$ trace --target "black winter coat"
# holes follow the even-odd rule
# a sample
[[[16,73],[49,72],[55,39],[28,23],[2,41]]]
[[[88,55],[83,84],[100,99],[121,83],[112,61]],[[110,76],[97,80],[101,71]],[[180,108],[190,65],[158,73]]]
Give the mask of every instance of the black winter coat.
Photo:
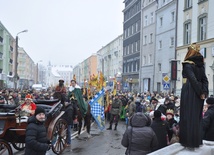
[[[70,103],[67,107],[66,105],[65,112],[62,117],[64,119],[65,119],[68,125],[72,125],[73,124],[74,112],[73,103]]]
[[[25,154],[23,155],[45,155],[49,147],[48,142],[47,136],[46,129],[43,123],[38,121],[35,116],[33,116],[28,119],[28,125],[26,130],[26,134],[25,143],[26,143]]]
[[[145,155],[155,150],[158,146],[158,141],[156,136],[154,132],[150,126],[149,128],[150,122],[149,117],[146,117],[144,114],[140,113],[136,113],[131,117],[130,122],[130,126],[126,130],[123,136],[121,143],[124,147],[127,147],[126,154],[133,155]]]
[[[202,144],[202,115],[204,100],[199,97],[204,93],[206,97],[208,93],[208,81],[205,72],[204,64],[203,60],[203,56],[192,56],[187,60],[183,62],[183,68],[182,75],[184,79],[183,80],[183,84],[181,92],[180,109],[180,120],[179,125],[180,129],[179,138],[181,144],[186,147],[200,147],[198,146]]]
[[[167,134],[169,130],[169,124],[165,121],[161,120],[161,118],[155,118],[152,123],[151,126],[151,127],[154,131],[157,137],[159,144],[157,148],[158,149],[160,149],[167,146]]]
[[[203,126],[204,136],[204,140],[213,141],[214,141],[214,105],[211,106],[207,108],[209,109],[205,112],[203,120]]]

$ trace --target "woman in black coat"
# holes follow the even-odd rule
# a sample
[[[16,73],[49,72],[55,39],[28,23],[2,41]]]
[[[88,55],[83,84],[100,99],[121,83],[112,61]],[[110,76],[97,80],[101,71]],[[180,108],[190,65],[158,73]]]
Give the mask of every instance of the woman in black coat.
[[[44,125],[45,117],[45,111],[43,108],[39,107],[38,106],[33,117],[32,115],[28,120],[28,123],[26,131],[26,135],[25,142],[26,143],[25,154],[23,155],[45,155],[47,150],[51,149],[50,148],[47,137],[46,129]]]
[[[127,148],[126,153],[128,155],[145,155],[155,150],[158,146],[158,141],[156,136],[154,132],[150,126],[149,128],[151,121],[151,119],[142,113],[140,112],[138,112],[133,115],[130,120],[130,125],[126,130],[123,136],[121,143],[123,146]]]
[[[192,44],[188,47],[188,51],[185,57],[183,64],[183,69],[182,73],[183,79],[183,84],[181,92],[180,109],[180,125],[179,123],[180,131],[180,143],[184,146],[192,149],[193,148],[199,147],[202,143],[202,115],[204,100],[207,97],[208,93],[208,81],[205,73],[204,62],[203,56],[200,53],[200,46],[197,44]]]
[[[165,121],[161,119],[161,112],[159,110],[155,110],[157,111],[154,111],[154,120],[152,122],[151,127],[154,131],[157,137],[159,144],[157,148],[158,149],[160,149],[167,146],[168,145],[167,141],[167,137],[169,130],[169,126],[168,122]]]

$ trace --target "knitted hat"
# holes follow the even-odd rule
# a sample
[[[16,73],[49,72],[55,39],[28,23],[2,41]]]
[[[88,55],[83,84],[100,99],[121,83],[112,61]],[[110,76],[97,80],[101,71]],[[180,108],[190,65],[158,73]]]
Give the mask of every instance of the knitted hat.
[[[214,98],[210,97],[208,99],[207,97],[206,103],[209,104],[214,104]]]
[[[41,107],[37,107],[35,111],[35,115],[34,113],[35,116],[40,113],[44,113],[45,115],[45,110]]]

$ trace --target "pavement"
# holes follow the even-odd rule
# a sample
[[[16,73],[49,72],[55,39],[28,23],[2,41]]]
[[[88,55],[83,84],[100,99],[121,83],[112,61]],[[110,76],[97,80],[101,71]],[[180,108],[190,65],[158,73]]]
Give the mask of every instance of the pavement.
[[[124,155],[126,150],[121,144],[122,136],[126,129],[126,126],[124,121],[120,121],[118,125],[117,130],[109,130],[103,129],[105,130],[101,131],[100,130],[96,124],[97,123],[93,123],[91,127],[91,136],[92,137],[88,138],[88,135],[85,130],[82,131],[80,136],[77,139],[77,132],[73,132],[72,135],[72,143],[71,147],[67,147],[63,152],[62,155],[71,155],[69,154],[76,155]],[[17,151],[13,149],[14,155],[23,155],[25,151]],[[55,155],[51,150],[46,153],[46,155]],[[106,128],[110,127],[108,122],[107,122],[106,124]]]
[[[77,137],[77,132],[73,132],[72,135],[72,143],[71,147],[67,147],[62,154],[63,155],[117,155],[124,155],[126,150],[121,144],[122,136],[126,129],[126,126],[124,121],[120,121],[118,125],[118,130],[116,131],[112,130],[108,130],[104,129],[102,132],[97,126],[96,123],[93,123],[91,129],[91,136],[89,139],[87,134],[84,129],[79,137]],[[204,141],[202,142],[204,143],[200,148],[193,150],[189,150],[185,148],[178,143],[176,143],[156,151],[149,154],[150,155],[214,155],[214,142]],[[15,155],[23,155],[25,151],[15,151],[13,148],[14,154]],[[55,155],[52,151],[48,151],[45,155]],[[107,129],[109,125],[107,122],[106,127]]]

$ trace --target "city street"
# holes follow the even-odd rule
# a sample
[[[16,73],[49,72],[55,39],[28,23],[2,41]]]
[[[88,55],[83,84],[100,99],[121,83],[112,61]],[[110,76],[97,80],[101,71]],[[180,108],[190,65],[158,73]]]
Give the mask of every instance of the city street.
[[[74,132],[72,135],[72,142],[71,151],[70,148],[66,148],[66,150],[64,150],[63,155],[71,155],[69,154],[76,155],[93,155],[97,154],[102,155],[124,155],[125,153],[126,148],[124,148],[121,144],[121,139],[126,127],[124,121],[120,121],[118,126],[118,130],[117,131],[111,130],[103,130],[103,132],[100,131],[95,122],[91,128],[91,133],[92,137],[88,139],[87,136],[86,132],[83,132],[80,137],[81,138],[76,138],[76,134]],[[23,155],[24,153],[23,151],[19,152],[14,150],[14,155]],[[48,151],[46,155],[54,155],[53,151]],[[106,129],[109,125],[107,122],[106,127]]]

